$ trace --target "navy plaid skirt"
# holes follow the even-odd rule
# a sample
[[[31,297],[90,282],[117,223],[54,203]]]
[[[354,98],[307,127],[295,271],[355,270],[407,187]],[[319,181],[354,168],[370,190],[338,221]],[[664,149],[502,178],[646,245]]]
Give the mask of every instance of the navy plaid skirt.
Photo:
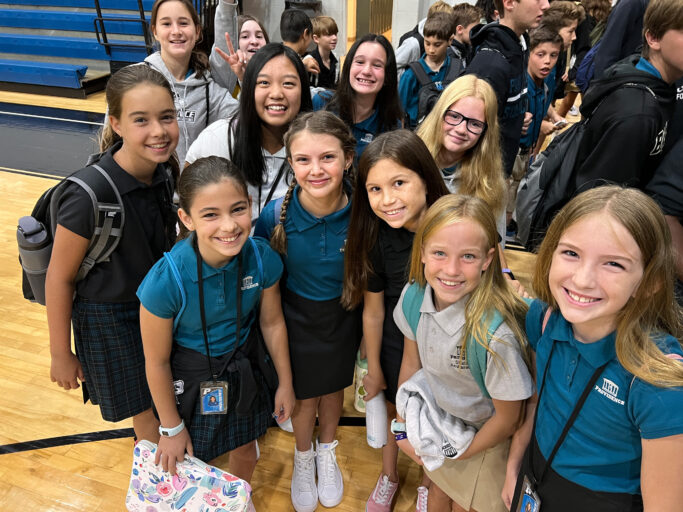
[[[76,354],[82,366],[85,380],[82,386],[84,403],[89,400],[95,405],[99,405],[103,419],[114,422],[134,416],[151,408],[152,401],[145,374],[145,367],[139,320],[139,303],[135,301],[120,303],[99,303],[78,296],[73,304],[72,317]]]

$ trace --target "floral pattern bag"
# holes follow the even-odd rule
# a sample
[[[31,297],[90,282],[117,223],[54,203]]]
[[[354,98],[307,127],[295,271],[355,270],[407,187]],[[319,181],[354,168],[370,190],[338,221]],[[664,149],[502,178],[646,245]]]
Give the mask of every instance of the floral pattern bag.
[[[209,465],[196,458],[187,455],[184,461],[177,464],[176,475],[172,476],[154,463],[157,445],[142,439],[135,447],[131,478],[126,499],[127,510],[137,512],[232,512],[253,511],[250,486],[247,482],[217,468]]]

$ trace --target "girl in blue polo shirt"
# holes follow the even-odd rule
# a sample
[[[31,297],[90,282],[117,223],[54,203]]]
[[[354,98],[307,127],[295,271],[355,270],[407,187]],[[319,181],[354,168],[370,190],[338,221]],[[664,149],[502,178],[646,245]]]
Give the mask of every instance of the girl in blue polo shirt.
[[[508,477],[503,496],[511,496],[516,474],[521,466],[511,510],[626,512],[644,510],[677,511],[683,502],[683,381],[681,313],[673,297],[674,257],[669,229],[656,203],[638,190],[607,186],[589,190],[570,201],[555,217],[540,248],[533,284],[540,300],[533,302],[525,322],[529,341],[536,354],[538,404],[535,415],[529,414],[524,428],[516,434],[508,464]]]
[[[180,208],[178,216],[191,235],[176,244],[149,272],[139,289],[141,327],[149,386],[161,425],[156,462],[174,474],[176,461],[182,461],[186,452],[207,462],[229,451],[229,472],[246,480],[250,479],[257,460],[255,439],[265,433],[273,411],[268,387],[274,387],[272,369],[265,362],[257,332],[260,328],[279,380],[274,405],[281,421],[289,417],[294,405],[285,325],[280,304],[279,281],[282,271],[281,261],[266,243],[249,238],[251,227],[251,201],[244,176],[233,164],[220,157],[206,157],[198,160],[183,171],[178,186]]]
[[[358,310],[347,312],[340,304],[344,271],[344,249],[351,207],[351,192],[345,176],[352,165],[355,141],[346,124],[332,113],[321,111],[302,115],[293,122],[284,138],[289,160],[296,178],[284,198],[270,203],[264,209],[255,229],[255,235],[270,238],[272,247],[282,254],[286,270],[286,285],[283,292],[283,310],[286,318],[294,387],[297,401],[292,421],[296,442],[291,491],[292,502],[297,512],[314,511],[319,501],[323,506],[332,507],[341,502],[343,495],[342,476],[336,461],[336,431],[343,405],[343,389],[352,383],[354,361],[360,338],[360,315]],[[317,412],[320,428],[315,451],[311,443]],[[319,473],[317,487],[315,483],[315,467]]]
[[[404,120],[398,93],[398,84],[395,54],[389,41],[383,35],[367,34],[354,43],[346,56],[337,88],[333,93],[327,90],[313,96],[313,110],[326,109],[336,113],[351,129],[356,141],[356,159],[359,159],[368,144],[379,134],[399,128]]]

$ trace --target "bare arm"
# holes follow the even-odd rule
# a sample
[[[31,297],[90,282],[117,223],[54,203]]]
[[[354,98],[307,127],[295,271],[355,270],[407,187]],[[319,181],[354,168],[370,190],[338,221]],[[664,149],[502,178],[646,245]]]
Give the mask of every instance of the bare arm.
[[[182,422],[176,406],[173,385],[173,380],[170,363],[172,344],[173,319],[167,319],[156,316],[141,305],[140,310],[140,323],[145,359],[145,364],[147,379],[151,394],[159,416],[161,426],[168,428],[174,428]],[[155,463],[161,462],[164,470],[174,474],[176,463],[182,461],[186,452],[192,455],[193,450],[191,441],[187,427],[173,437],[160,436]]]
[[[467,458],[496,445],[514,434],[521,418],[524,400],[514,401],[507,401],[492,399],[495,411],[494,415],[486,421],[479,431],[476,434],[467,450],[462,454],[460,458]]]
[[[278,414],[278,422],[286,421],[290,417],[295,403],[289,354],[287,332],[281,306],[281,298],[279,288],[279,282],[262,292],[260,314],[260,325],[268,351],[273,361],[278,377],[279,384],[275,396],[275,409],[274,414]]]
[[[642,438],[641,488],[645,512],[671,512],[680,511],[683,500],[683,485],[681,485],[681,474],[683,474],[683,434],[650,440]]]
[[[404,347],[401,368],[399,373],[398,386],[399,387],[419,370],[422,368],[417,345],[417,342],[404,336]],[[422,459],[415,453],[414,449],[407,438],[396,442],[401,450],[418,464],[422,466]],[[401,422],[405,421],[397,412],[396,419]]]
[[[78,380],[83,381],[84,377],[80,363],[71,349],[71,321],[73,298],[75,287],[75,278],[89,246],[89,240],[78,235],[58,224],[56,231],[52,253],[46,277],[45,290],[50,343],[51,362],[50,379],[66,390],[79,388]]]
[[[386,388],[386,384],[380,363],[380,358],[385,311],[384,304],[384,292],[375,293],[373,292],[364,292],[363,317],[362,316],[363,329],[363,335],[366,347],[368,366],[368,372],[363,380],[363,384],[367,393],[365,400],[370,400],[382,390]]]

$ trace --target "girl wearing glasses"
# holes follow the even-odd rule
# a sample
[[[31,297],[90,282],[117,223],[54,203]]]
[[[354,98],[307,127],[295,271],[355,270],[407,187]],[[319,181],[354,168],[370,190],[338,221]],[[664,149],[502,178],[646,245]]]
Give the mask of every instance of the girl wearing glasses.
[[[417,134],[425,143],[440,169],[449,191],[481,198],[490,206],[497,221],[497,229],[503,241],[505,233],[505,184],[502,169],[502,163],[497,115],[497,101],[494,91],[486,81],[478,78],[474,75],[465,75],[457,79],[445,89],[431,112],[417,129]]]

